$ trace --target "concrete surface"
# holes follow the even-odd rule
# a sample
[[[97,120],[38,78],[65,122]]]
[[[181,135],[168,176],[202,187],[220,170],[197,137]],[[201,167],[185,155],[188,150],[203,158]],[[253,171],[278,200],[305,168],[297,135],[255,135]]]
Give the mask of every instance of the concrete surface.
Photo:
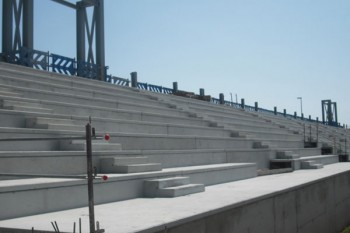
[[[158,198],[150,199],[142,198],[95,206],[96,220],[100,222],[100,226],[108,232],[118,233],[135,232],[156,232],[187,233],[191,232],[200,233],[227,232],[292,233],[296,232],[307,233],[336,233],[350,223],[349,211],[350,205],[350,163],[339,163],[325,166],[322,170],[299,170],[292,173],[257,177],[252,179],[233,182],[206,187],[206,192],[180,197],[174,199]],[[72,231],[73,222],[77,222],[80,217],[83,222],[83,232],[88,232],[88,208],[79,208],[71,210],[1,221],[0,227],[19,228],[31,229],[52,230],[51,221],[57,221],[61,231]]]

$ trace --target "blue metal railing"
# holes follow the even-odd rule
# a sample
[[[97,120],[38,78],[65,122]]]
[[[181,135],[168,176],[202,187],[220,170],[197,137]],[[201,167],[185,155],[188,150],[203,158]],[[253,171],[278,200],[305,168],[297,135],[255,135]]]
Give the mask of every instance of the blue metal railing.
[[[116,77],[111,75],[107,75],[105,81],[115,85],[125,86],[129,86],[130,82],[128,79],[120,78],[121,77]]]
[[[96,79],[98,72],[98,65],[86,62],[81,62],[77,61],[73,58],[66,57],[59,55],[32,49],[28,49],[22,46],[21,48],[8,54],[1,54],[2,58],[7,62],[11,63],[43,70],[51,71],[57,73],[74,76],[78,76],[91,79]],[[310,122],[321,123],[327,125],[329,124],[312,119],[292,115],[270,110],[247,105],[242,106],[241,104],[224,100],[224,105],[239,109],[245,109],[245,111],[258,112],[277,115]],[[148,91],[165,94],[174,94],[174,89],[146,83],[138,82],[136,88]],[[126,86],[130,86],[130,80],[106,74],[108,67],[105,67],[106,73],[105,81],[115,85]],[[221,104],[220,99],[215,98],[211,98],[211,103],[216,104]],[[341,127],[339,123],[338,125],[332,125],[330,126]]]

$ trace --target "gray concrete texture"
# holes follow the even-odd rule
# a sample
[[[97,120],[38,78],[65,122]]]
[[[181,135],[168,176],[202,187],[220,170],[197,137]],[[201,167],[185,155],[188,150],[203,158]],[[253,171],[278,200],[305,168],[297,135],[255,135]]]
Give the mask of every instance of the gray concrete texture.
[[[121,233],[132,232],[162,232],[181,233],[198,232],[203,233],[254,232],[269,233],[273,232],[280,233],[293,233],[297,232],[306,233],[314,232],[325,233],[338,233],[346,226],[350,224],[348,213],[350,205],[350,163],[341,163],[326,166],[319,170],[301,170],[290,173],[258,177],[249,179],[206,187],[205,192],[173,199],[163,198],[154,198],[150,199],[142,198],[100,205],[96,206],[96,218],[107,232]],[[33,225],[38,229],[46,230],[51,229],[50,221],[54,220],[58,222],[62,231],[71,231],[73,223],[82,217],[84,232],[87,232],[88,221],[87,208],[80,208],[71,210],[0,221],[0,227],[19,227],[30,230]]]
[[[210,186],[215,186],[233,197],[238,193],[245,190],[244,185],[233,191],[217,184],[227,183],[229,188],[233,181],[255,178],[258,169],[265,170],[269,168],[271,162],[283,162],[289,159],[294,169],[307,168],[320,168],[324,165],[338,163],[338,155],[321,155],[321,146],[327,144],[333,146],[334,152],[342,153],[343,140],[350,137],[344,130],[326,126],[319,126],[319,138],[321,143],[315,148],[304,148],[304,122],[284,117],[249,111],[176,96],[159,94],[127,87],[114,86],[107,83],[56,74],[0,63],[0,138],[74,136],[84,136],[84,126],[90,117],[99,134],[110,133],[112,139],[108,142],[94,140],[94,164],[99,172],[109,173],[110,179],[106,182],[96,181],[96,200],[98,204],[141,198],[148,192],[144,180],[171,178],[182,176],[190,178],[188,184],[171,187],[166,191],[171,197],[206,190],[204,193],[194,195],[206,204],[195,216],[200,216],[187,221],[187,214],[173,213],[180,218],[174,222],[173,218],[167,219],[169,230],[176,232],[177,228],[191,229],[193,224],[209,233],[217,229],[218,221],[223,227],[222,232],[230,231],[235,227],[243,232],[256,230],[245,223],[252,218],[257,222],[253,225],[267,231],[272,229],[270,225],[266,226],[263,222],[275,221],[273,228],[276,233],[284,227],[285,217],[280,220],[276,214],[280,209],[275,207],[289,204],[289,199],[307,207],[312,201],[305,203],[301,198],[307,195],[314,195],[312,190],[298,196],[290,194],[291,190],[282,185],[283,195],[272,188],[267,198],[259,199],[265,195],[262,185],[258,198],[242,193],[247,199],[240,204],[233,204],[224,198],[226,194],[215,195],[223,205],[212,206],[208,216],[206,206],[210,202],[216,203],[216,199],[210,199],[211,192],[217,192]],[[4,177],[0,181],[0,219],[11,218],[87,206],[85,180],[65,179],[23,179]],[[19,172],[57,174],[84,174],[85,163],[84,158],[85,142],[73,140],[63,141],[8,142],[0,142],[0,172]],[[321,212],[311,212],[320,207],[310,206],[310,216],[315,216],[304,223],[304,216],[299,210],[294,213],[288,210],[282,212],[297,219],[296,229],[301,232],[314,226],[311,222],[324,221],[317,216],[329,217]],[[194,210],[201,207],[191,205],[184,199],[179,197],[180,202],[170,202],[179,206],[186,205]],[[303,174],[318,174],[326,179],[341,175],[331,169],[328,178],[315,171]],[[244,216],[239,223],[226,223],[230,218]],[[315,136],[316,127],[315,123],[308,123],[307,127],[311,126],[312,140]],[[322,201],[312,196],[315,206],[322,205]],[[144,224],[139,229],[160,230]],[[276,182],[291,182],[283,175],[280,181],[276,178]],[[300,183],[305,189],[314,185],[307,183]],[[191,195],[187,195],[188,199],[200,205]],[[330,209],[339,208],[331,203],[326,207]],[[252,179],[252,187],[258,186],[256,179]],[[286,229],[292,229],[292,223],[288,221]],[[148,199],[142,204],[146,206],[153,201]],[[152,200],[158,205],[163,206],[162,201]],[[262,179],[258,181],[269,183],[269,179]],[[266,213],[265,207],[274,210]],[[328,166],[322,169],[327,173]],[[342,165],[333,165],[342,169]],[[296,185],[293,191],[300,189]],[[152,218],[150,222],[158,222]],[[112,232],[116,232],[111,224]],[[250,192],[256,192],[251,187]],[[276,194],[276,198],[270,199]]]

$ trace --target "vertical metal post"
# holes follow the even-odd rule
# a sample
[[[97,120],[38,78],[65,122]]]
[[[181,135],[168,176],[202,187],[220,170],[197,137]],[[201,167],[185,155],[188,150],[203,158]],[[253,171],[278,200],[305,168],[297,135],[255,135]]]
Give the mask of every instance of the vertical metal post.
[[[76,7],[76,39],[77,59],[77,72],[78,70],[77,75],[80,76],[82,75],[79,71],[80,62],[84,62],[86,57],[85,50],[85,18],[86,10],[84,6],[83,7],[82,2],[77,2]]]
[[[322,111],[322,121],[324,125],[325,123],[325,103],[324,105],[325,101],[323,100],[321,101]]]
[[[245,99],[243,97],[241,100],[241,108],[244,109],[245,107]]]
[[[225,104],[224,95],[225,94],[221,93],[219,95],[219,100],[220,104],[223,104],[221,105]]]
[[[274,115],[277,115],[277,107],[275,105],[274,110]]]
[[[178,91],[178,83],[177,82],[173,82],[173,91],[174,93]]]
[[[255,102],[255,111],[258,111],[258,102]]]
[[[104,81],[106,77],[105,60],[105,48],[104,27],[104,0],[96,0],[94,8],[96,16],[96,63],[98,66],[98,79],[102,81]]]
[[[13,31],[13,10],[12,8],[13,4],[13,0],[3,0],[2,3],[2,16],[2,53],[4,53],[4,55],[8,55],[12,50],[12,46],[13,40],[12,41]]]
[[[34,5],[33,0],[27,0],[23,1],[23,23],[22,28],[23,26],[23,41],[22,45],[27,48],[31,50],[33,49],[33,34],[34,26],[33,28],[34,12],[33,14],[34,9]]]
[[[284,117],[286,117],[286,113],[287,115],[286,110],[287,109],[284,109],[283,112]]]
[[[90,233],[95,233],[95,225],[94,206],[94,201],[93,182],[93,174],[92,155],[92,143],[91,134],[92,136],[91,126],[89,122],[86,126],[86,141],[87,161],[87,165],[88,185],[88,191],[89,211],[89,212]]]
[[[130,73],[131,77],[131,86],[135,88],[137,88],[137,82],[138,84],[137,76],[137,72],[132,72]]]
[[[305,124],[303,124],[304,134],[304,142],[306,142],[306,133]]]

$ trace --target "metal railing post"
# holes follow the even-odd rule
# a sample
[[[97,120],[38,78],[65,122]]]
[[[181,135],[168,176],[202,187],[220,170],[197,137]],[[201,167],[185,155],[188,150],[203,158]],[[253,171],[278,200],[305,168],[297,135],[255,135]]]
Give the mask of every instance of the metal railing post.
[[[88,186],[88,191],[89,211],[89,212],[90,233],[95,233],[95,225],[94,206],[94,200],[93,185],[93,181],[94,177],[93,176],[92,155],[92,131],[90,123],[89,122],[86,126],[86,141],[87,161],[87,166]]]

